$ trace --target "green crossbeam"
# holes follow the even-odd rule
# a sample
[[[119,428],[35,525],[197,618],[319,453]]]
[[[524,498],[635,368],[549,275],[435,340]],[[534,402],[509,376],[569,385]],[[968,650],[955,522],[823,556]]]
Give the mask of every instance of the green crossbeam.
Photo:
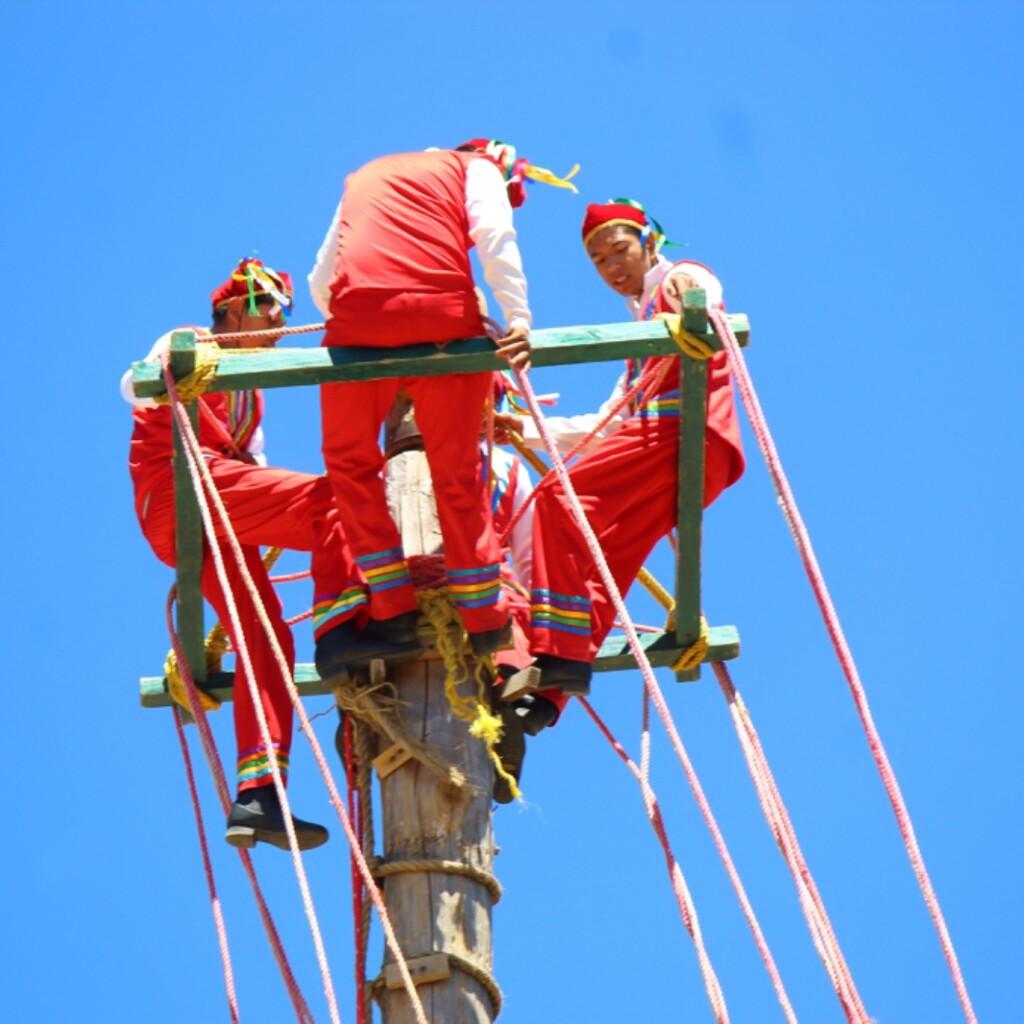
[[[392,349],[341,347],[282,348],[221,352],[211,391],[229,391],[253,388],[270,388],[404,376],[425,376],[500,370],[508,367],[496,356],[493,342],[485,337],[452,341],[442,346],[430,343],[410,345]],[[532,364],[539,367],[674,354],[677,350],[665,324],[657,321],[546,329],[531,332]],[[140,361],[132,364],[133,386],[137,397],[153,397],[166,393],[158,361]],[[743,343],[750,332],[745,315],[732,315],[733,326]],[[701,332],[708,344],[717,349],[721,347],[716,335],[705,327]],[[181,330],[174,335],[195,335]]]
[[[636,664],[629,650],[625,637],[617,635],[605,640],[594,666],[596,671],[610,671],[635,668]],[[709,646],[705,662],[729,661],[739,656],[740,645],[738,633],[734,626],[721,626],[710,629]],[[671,633],[641,634],[641,643],[654,667],[670,667],[681,654]],[[171,706],[172,702],[163,675],[140,678],[140,699],[142,706],[150,708]],[[320,679],[313,664],[296,664],[294,677],[297,689],[302,697],[322,695],[331,692],[330,686]],[[218,672],[212,674],[200,688],[222,701],[231,701],[234,682],[234,672]]]

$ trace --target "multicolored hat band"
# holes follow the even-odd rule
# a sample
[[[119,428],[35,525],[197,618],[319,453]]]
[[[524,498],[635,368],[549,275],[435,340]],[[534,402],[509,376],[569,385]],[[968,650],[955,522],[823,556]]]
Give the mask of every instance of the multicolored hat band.
[[[510,203],[514,209],[522,205],[526,197],[525,183],[527,179],[536,181],[556,187],[568,189],[575,193],[579,191],[570,181],[580,170],[578,163],[562,178],[547,169],[533,165],[524,159],[518,158],[515,147],[500,140],[477,138],[468,141],[456,148],[460,151],[474,151],[488,157],[496,164],[506,180]]]
[[[592,204],[588,205],[582,227],[582,237],[584,246],[588,245],[591,240],[601,229],[616,225],[622,225],[640,230],[641,241],[645,243],[650,236],[654,238],[656,248],[677,244],[668,240],[659,222],[648,214],[642,204],[635,200],[627,198],[614,198],[603,204]]]
[[[270,311],[270,316],[276,316],[279,311],[287,315],[292,311],[294,292],[291,277],[287,272],[279,272],[265,265],[260,259],[248,258],[241,260],[229,278],[211,293],[211,302],[214,310],[235,296],[248,296],[248,313],[252,316],[258,316],[257,296],[269,296],[275,301]]]

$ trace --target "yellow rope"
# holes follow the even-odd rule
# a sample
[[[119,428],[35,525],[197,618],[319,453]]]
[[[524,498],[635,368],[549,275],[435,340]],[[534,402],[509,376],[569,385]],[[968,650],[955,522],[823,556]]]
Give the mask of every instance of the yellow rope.
[[[195,346],[195,366],[193,372],[175,383],[176,390],[181,401],[190,402],[203,395],[215,378],[219,359],[219,350],[217,344],[200,341]],[[154,398],[158,404],[165,405],[169,404],[169,396],[161,395]]]
[[[695,359],[706,360],[715,355],[715,350],[700,338],[686,331],[682,323],[681,314],[661,313],[654,318],[665,322],[675,343],[684,354]]]
[[[223,655],[228,651],[229,641],[225,628],[218,622],[211,628],[204,642],[206,672],[207,676],[220,671]],[[181,678],[175,653],[172,648],[165,659],[164,671],[168,693],[176,703],[186,711],[190,710],[183,682]],[[201,706],[207,711],[218,710],[223,703],[217,698],[197,687],[197,691]],[[282,548],[270,548],[263,557],[264,567],[268,570],[272,568],[282,553]]]
[[[514,798],[520,798],[521,794],[515,780],[505,769],[495,749],[502,735],[503,725],[501,719],[489,710],[488,690],[493,684],[494,670],[491,656],[475,659],[474,679],[478,685],[476,695],[464,695],[459,692],[459,686],[470,679],[465,663],[469,655],[460,623],[452,606],[445,588],[417,592],[420,612],[435,632],[437,649],[446,668],[445,694],[456,717],[469,724],[469,734],[483,742],[498,775],[507,783]]]
[[[697,640],[681,654],[679,658],[671,667],[676,672],[697,668],[705,659],[709,644],[709,629],[707,621],[702,614],[700,620],[700,634]]]

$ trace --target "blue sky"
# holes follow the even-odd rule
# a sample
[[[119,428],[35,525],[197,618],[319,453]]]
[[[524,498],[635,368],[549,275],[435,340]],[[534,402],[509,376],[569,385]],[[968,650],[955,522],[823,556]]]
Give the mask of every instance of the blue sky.
[[[997,3],[783,3],[347,4],[53,3],[9,4],[0,81],[4,119],[2,254],[8,313],[4,614],[7,744],[1,1011],[7,1021],[223,1020],[222,984],[179,756],[168,714],[138,709],[136,677],[157,671],[167,646],[161,611],[170,573],[151,556],[134,523],[126,464],[129,418],[115,391],[119,373],[168,327],[205,318],[208,292],[244,254],[305,276],[348,171],[375,155],[494,134],[556,172],[580,162],[580,197],[537,186],[516,218],[538,327],[626,319],[583,258],[577,232],[585,202],[632,194],[724,281],[728,305],[751,316],[750,366],[858,660],[982,1021],[1014,1021],[1020,940],[1019,666],[1020,362],[1013,318],[1020,291],[1021,6]],[[962,1020],[898,832],[750,434],[748,473],[706,517],[705,604],[712,622],[738,625],[744,653],[734,667],[867,1008],[880,1023]],[[711,1020],[698,973],[633,781],[577,708],[533,745],[525,771],[526,806],[496,812],[504,900],[495,911],[496,971],[507,998],[503,1021]],[[747,777],[722,699],[709,673],[698,686],[662,681],[802,1022],[842,1021]],[[782,1020],[726,879],[663,736],[656,734],[653,778],[735,1022]],[[212,788],[200,772],[245,1021],[288,1020],[288,1008],[233,853],[221,844]],[[346,1020],[352,1020],[347,865],[338,827],[329,846],[306,857]],[[296,390],[268,396],[268,448],[277,465],[320,470],[316,393]],[[288,857],[260,850],[257,864],[317,1019],[327,1018]],[[631,750],[638,749],[640,677],[621,673],[600,678],[593,700]],[[618,373],[615,365],[536,374],[569,413],[596,408]],[[330,810],[307,750],[293,755],[293,796],[300,814],[329,822]],[[288,611],[302,611],[310,595],[292,583]],[[631,601],[640,620],[659,621],[640,593]],[[308,295],[300,294],[296,323],[315,317]],[[310,660],[310,633],[298,629],[299,659]],[[230,722],[221,714],[214,727],[230,752]],[[651,564],[667,579],[670,560],[661,550]]]

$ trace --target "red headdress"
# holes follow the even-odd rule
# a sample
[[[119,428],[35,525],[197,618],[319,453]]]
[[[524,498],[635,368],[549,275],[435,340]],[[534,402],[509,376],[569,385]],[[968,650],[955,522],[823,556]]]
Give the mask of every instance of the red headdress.
[[[265,265],[261,260],[253,258],[241,259],[237,267],[227,279],[211,293],[211,303],[214,310],[231,298],[237,296],[249,296],[249,315],[257,315],[256,296],[269,295],[283,311],[288,312],[292,309],[294,292],[291,277],[287,272],[279,272]]]
[[[517,157],[515,146],[495,139],[474,138],[457,147],[459,151],[477,152],[489,158],[496,164],[506,180],[509,199],[513,209],[522,205],[526,198],[525,181],[529,179],[578,192],[570,180],[579,170],[579,164],[575,165],[564,177],[558,177],[549,170],[530,164],[527,160]]]
[[[615,225],[623,225],[641,230],[641,240],[646,241],[647,237],[654,236],[657,248],[667,244],[673,244],[668,241],[659,223],[647,214],[642,204],[634,200],[625,198],[617,198],[603,204],[592,204],[588,205],[582,227],[582,236],[584,247],[602,229]]]

